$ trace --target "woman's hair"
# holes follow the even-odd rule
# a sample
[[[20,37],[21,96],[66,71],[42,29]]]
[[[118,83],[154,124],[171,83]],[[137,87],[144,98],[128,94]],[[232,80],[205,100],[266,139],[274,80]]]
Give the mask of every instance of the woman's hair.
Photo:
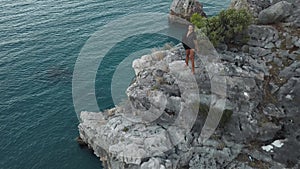
[[[187,27],[187,32],[189,28],[189,26],[192,26],[193,28],[193,32],[195,30],[195,26],[193,24],[189,24]]]
[[[195,32],[195,26],[192,24],[188,24],[188,26],[186,28],[186,34],[189,30],[189,27],[192,26],[193,28],[193,32]]]
[[[196,27],[192,24],[189,24],[187,28],[190,26],[192,26],[194,28]]]

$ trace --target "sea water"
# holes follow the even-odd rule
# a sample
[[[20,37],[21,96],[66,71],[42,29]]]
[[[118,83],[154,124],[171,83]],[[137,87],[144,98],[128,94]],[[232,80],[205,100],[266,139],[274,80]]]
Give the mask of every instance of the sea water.
[[[67,0],[56,1],[50,0],[0,0],[0,133],[0,169],[7,169],[92,169],[101,168],[101,161],[88,150],[80,148],[75,140],[78,135],[78,130],[77,126],[79,122],[76,116],[72,96],[72,78],[75,63],[82,48],[92,34],[114,20],[132,14],[151,12],[160,12],[167,13],[172,0],[151,0],[147,1],[133,0],[96,0],[75,1]],[[111,94],[111,87],[112,75],[122,61],[132,54],[132,48],[138,45],[142,50],[143,46],[157,48],[166,43],[174,40],[157,35],[145,34],[145,35],[130,37],[114,46],[100,64],[102,70],[97,73],[96,84],[96,95],[100,110],[113,107],[114,103]],[[230,0],[220,1],[203,0],[204,10],[210,16],[217,14],[222,9],[227,8]]]

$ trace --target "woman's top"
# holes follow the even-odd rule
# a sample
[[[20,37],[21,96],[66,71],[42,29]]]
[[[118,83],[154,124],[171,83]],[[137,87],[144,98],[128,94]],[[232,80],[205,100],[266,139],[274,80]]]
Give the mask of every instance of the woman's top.
[[[198,39],[196,38],[196,34],[197,33],[193,32],[191,33],[187,36],[186,37],[187,33],[183,35],[182,42],[183,45],[185,49],[195,49],[195,45],[194,40]]]

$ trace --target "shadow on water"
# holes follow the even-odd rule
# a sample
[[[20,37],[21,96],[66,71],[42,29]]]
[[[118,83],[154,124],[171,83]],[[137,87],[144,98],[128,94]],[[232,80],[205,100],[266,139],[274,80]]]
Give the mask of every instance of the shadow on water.
[[[67,67],[52,67],[48,69],[47,69],[42,72],[37,72],[35,76],[37,77],[34,79],[42,82],[47,82],[52,84],[61,83],[71,83],[73,74],[73,70]]]

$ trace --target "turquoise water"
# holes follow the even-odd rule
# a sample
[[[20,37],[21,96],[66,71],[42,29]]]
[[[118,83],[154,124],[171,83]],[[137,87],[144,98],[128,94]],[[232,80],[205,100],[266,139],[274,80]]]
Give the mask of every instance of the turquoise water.
[[[81,49],[90,36],[104,25],[120,17],[141,12],[163,12],[167,13],[171,2],[163,0],[149,1],[130,0],[122,1],[113,0],[109,1],[100,0],[72,1],[34,0],[28,1],[14,0],[0,0],[0,129],[1,133],[0,164],[0,169],[41,169],[58,169],[62,168],[79,169],[89,169],[101,168],[101,162],[90,151],[80,148],[74,139],[78,136],[78,121],[74,109],[72,97],[72,76],[75,63]],[[139,48],[148,47],[157,47],[171,40],[164,37],[148,35],[129,38],[115,46],[109,53],[109,57],[104,58],[101,72],[98,72],[96,82],[96,94],[101,110],[113,106],[110,89],[111,76],[118,63],[132,52],[133,42],[139,42]],[[216,14],[219,10],[228,6],[229,0],[219,2],[203,1],[205,12],[210,15]]]

